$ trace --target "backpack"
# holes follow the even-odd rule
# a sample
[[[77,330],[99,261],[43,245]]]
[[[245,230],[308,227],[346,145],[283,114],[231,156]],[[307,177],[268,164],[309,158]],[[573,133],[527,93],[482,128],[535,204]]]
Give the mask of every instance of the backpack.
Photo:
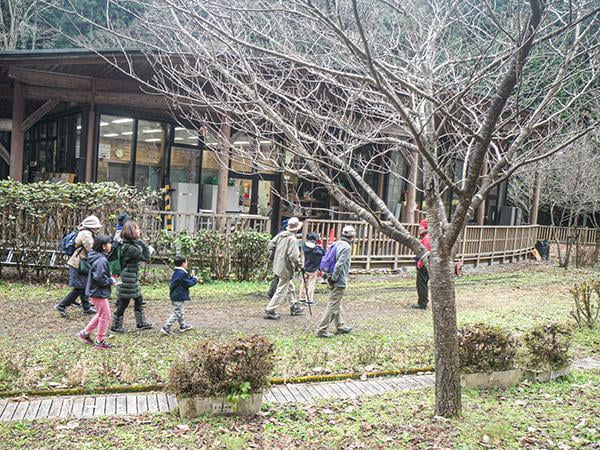
[[[321,271],[329,273],[333,273],[335,267],[336,259],[336,244],[332,242],[332,244],[328,246],[326,252],[321,261],[320,266]]]
[[[113,247],[107,258],[111,275],[120,275],[122,271],[125,267],[122,263],[123,257],[123,244],[120,240],[120,242],[113,242]]]
[[[78,230],[76,229],[64,235],[61,242],[60,249],[62,253],[68,256],[72,256],[76,248],[75,241],[78,234]]]

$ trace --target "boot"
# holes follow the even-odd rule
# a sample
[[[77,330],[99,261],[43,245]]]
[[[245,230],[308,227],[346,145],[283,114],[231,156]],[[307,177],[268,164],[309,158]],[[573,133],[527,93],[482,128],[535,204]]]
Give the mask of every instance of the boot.
[[[142,311],[135,311],[135,315],[137,327],[138,330],[142,330],[151,329],[153,328],[153,324],[146,322],[144,312]]]
[[[126,333],[127,329],[123,327],[123,316],[115,316],[117,315],[113,316],[113,322],[111,327],[111,331],[117,333]]]

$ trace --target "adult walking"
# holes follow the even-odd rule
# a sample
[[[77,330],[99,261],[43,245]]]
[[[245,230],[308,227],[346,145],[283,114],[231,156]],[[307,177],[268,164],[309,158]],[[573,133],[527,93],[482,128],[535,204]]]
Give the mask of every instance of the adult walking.
[[[341,301],[344,295],[348,282],[352,248],[352,243],[356,234],[354,227],[350,225],[346,225],[343,229],[341,239],[336,244],[336,251],[335,264],[332,274],[326,279],[331,290],[328,303],[318,326],[317,333],[317,337],[328,338],[334,335],[327,330],[332,323],[335,329],[335,334],[346,334],[351,332],[352,328],[346,325],[342,314]]]
[[[118,333],[124,333],[127,331],[123,325],[123,316],[131,300],[134,299],[134,310],[136,321],[137,330],[152,329],[152,324],[146,322],[143,307],[143,303],[139,281],[139,270],[140,262],[147,262],[150,258],[150,248],[140,239],[141,233],[139,226],[136,222],[130,220],[124,224],[121,233],[122,244],[121,277],[122,282],[117,288],[117,305],[113,319],[111,330]]]
[[[81,273],[80,266],[82,260],[87,261],[88,253],[92,250],[94,242],[94,236],[102,227],[99,219],[94,214],[85,218],[78,227],[78,232],[75,241],[75,249],[73,253],[69,258],[67,262],[68,272],[68,285],[72,288],[62,301],[54,307],[63,318],[67,317],[66,308],[74,304],[79,296],[81,303],[84,314],[96,314],[96,310],[90,303],[88,298],[85,293],[87,281],[87,273]]]
[[[420,242],[426,248],[426,253],[421,257],[416,257],[417,274],[416,283],[418,298],[417,304],[410,305],[412,308],[424,310],[427,309],[428,301],[428,285],[429,277],[427,267],[428,260],[431,248],[428,232],[428,221],[424,219],[419,222],[419,230]]]
[[[297,316],[302,314],[304,309],[298,304],[295,294],[295,289],[292,281],[295,273],[300,270],[302,263],[296,232],[301,229],[303,224],[295,217],[291,217],[288,222],[285,230],[276,235],[269,243],[268,250],[274,253],[273,264],[273,274],[278,277],[277,287],[274,294],[266,308],[264,319],[278,320],[280,317],[276,310],[283,302],[287,298],[290,309],[291,316]]]

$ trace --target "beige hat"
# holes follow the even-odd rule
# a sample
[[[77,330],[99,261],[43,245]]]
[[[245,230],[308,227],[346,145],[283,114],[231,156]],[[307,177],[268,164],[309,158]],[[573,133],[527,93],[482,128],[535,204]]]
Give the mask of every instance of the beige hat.
[[[93,215],[87,217],[82,221],[81,226],[82,228],[93,229],[98,229],[102,228],[100,221],[97,216]]]
[[[342,236],[349,237],[354,237],[356,234],[355,228],[351,225],[346,225],[345,227],[344,225],[342,232]]]
[[[300,222],[298,218],[297,217],[293,217],[288,220],[288,221],[286,229],[288,231],[293,232],[297,231],[302,228],[304,222]]]

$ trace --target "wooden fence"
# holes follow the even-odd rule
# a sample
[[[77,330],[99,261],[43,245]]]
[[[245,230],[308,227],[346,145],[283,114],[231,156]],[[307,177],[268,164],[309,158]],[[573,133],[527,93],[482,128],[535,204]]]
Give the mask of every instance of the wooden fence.
[[[516,226],[489,226],[467,225],[457,243],[457,259],[466,264],[480,265],[515,261],[526,257],[534,247],[537,240],[556,239],[563,244],[572,230],[565,228],[532,225]],[[331,230],[336,237],[340,237],[343,226],[349,224],[355,227],[357,234],[353,248],[352,264],[354,268],[367,270],[380,269],[396,270],[402,266],[412,266],[414,262],[414,253],[407,247],[393,240],[363,221],[332,221],[307,219],[303,231],[304,237],[309,232],[318,232],[326,243]],[[595,245],[600,234],[598,229],[579,229],[579,245]],[[418,224],[404,224],[408,231],[416,237],[418,232]]]

